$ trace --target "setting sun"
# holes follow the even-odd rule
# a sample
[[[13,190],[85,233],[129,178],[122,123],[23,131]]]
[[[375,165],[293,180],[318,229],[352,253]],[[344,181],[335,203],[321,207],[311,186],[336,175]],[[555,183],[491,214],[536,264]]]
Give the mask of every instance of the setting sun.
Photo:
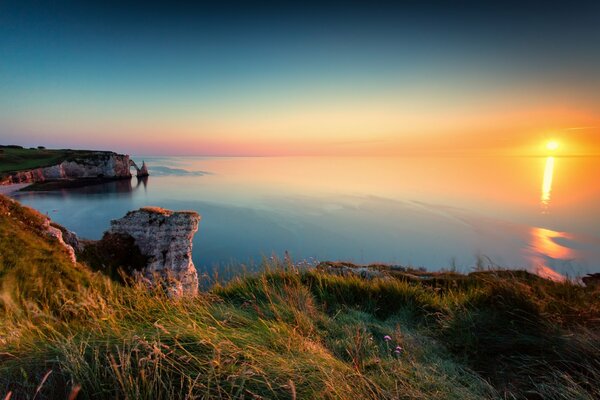
[[[559,143],[556,141],[549,141],[546,145],[547,150],[554,151],[558,149],[559,147]]]

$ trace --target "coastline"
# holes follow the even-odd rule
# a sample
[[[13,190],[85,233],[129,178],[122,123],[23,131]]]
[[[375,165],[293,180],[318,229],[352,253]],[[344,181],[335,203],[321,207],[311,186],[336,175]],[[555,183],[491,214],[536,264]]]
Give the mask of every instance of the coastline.
[[[600,293],[595,283],[583,286],[570,281],[555,282],[521,270],[485,270],[462,274],[450,271],[428,272],[384,264],[358,265],[341,262],[324,262],[311,269],[287,260],[265,260],[263,271],[218,284],[182,299],[173,299],[160,289],[119,280],[109,265],[136,270],[127,236],[118,236],[93,248],[88,242],[80,251],[77,237],[34,210],[0,195],[0,344],[7,352],[0,354],[0,387],[16,398],[31,398],[41,391],[43,398],[67,398],[69,391],[100,398],[126,397],[131,391],[143,394],[135,398],[173,398],[172,393],[194,393],[201,397],[224,397],[240,386],[231,387],[231,376],[239,376],[248,391],[263,398],[338,399],[459,398],[466,400],[510,398],[551,398],[556,388],[567,388],[577,395],[569,398],[597,398],[600,393],[590,382],[600,375],[597,352]],[[174,248],[170,240],[162,241],[169,248],[151,248],[160,260],[190,260],[189,254],[169,256],[168,251],[190,242],[178,220],[186,214],[175,218],[176,229],[165,225],[163,232],[178,233]],[[125,232],[140,233],[145,238],[149,225],[160,228],[159,215],[140,216]],[[167,236],[155,230],[146,244],[157,244]],[[328,387],[343,387],[343,395],[331,396]],[[165,210],[142,208],[144,214]],[[132,386],[118,386],[125,380]]]
[[[16,183],[18,184],[14,184],[0,185],[0,194],[3,195],[10,195],[15,192],[19,191],[33,184],[31,183]]]

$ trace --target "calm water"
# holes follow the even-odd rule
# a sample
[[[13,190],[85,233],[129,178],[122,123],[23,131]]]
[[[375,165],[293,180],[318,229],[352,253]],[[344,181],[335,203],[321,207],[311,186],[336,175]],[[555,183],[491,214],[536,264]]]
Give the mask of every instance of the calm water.
[[[288,251],[294,260],[346,260],[359,263],[382,262],[425,267],[432,270],[453,267],[468,272],[480,258],[487,265],[527,268],[545,274],[577,275],[600,271],[600,158],[267,158],[145,157],[152,175],[145,181],[132,180],[48,193],[25,193],[14,196],[86,238],[98,239],[108,227],[110,220],[121,217],[130,210],[149,205],[198,211],[203,217],[194,241],[194,262],[201,272],[242,263],[248,265],[259,263],[262,258]]]

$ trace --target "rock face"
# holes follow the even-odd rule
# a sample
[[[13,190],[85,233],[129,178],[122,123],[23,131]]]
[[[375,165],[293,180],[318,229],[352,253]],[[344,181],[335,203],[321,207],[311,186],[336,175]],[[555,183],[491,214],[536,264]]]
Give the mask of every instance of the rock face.
[[[15,172],[8,177],[5,183],[26,183],[43,182],[49,180],[91,178],[130,178],[131,174],[129,168],[130,164],[128,155],[124,155],[111,152],[93,152],[88,156],[64,161],[56,165],[24,171]]]
[[[75,232],[70,231],[64,227],[60,225],[53,222],[49,222],[51,226],[60,230],[62,234],[62,239],[65,244],[73,248],[77,254],[84,250],[84,244],[80,240],[78,236]]]
[[[154,285],[159,278],[166,285],[169,295],[173,297],[178,297],[198,294],[198,275],[192,260],[192,239],[198,228],[200,217],[198,213],[191,211],[184,211],[176,212],[154,207],[146,207],[139,210],[130,212],[123,218],[111,221],[111,227],[107,233],[114,234],[128,235],[132,237],[143,255],[148,257],[148,263],[140,272],[141,277],[149,283]]]
[[[77,240],[77,236],[73,233],[63,228],[51,223],[50,219],[46,219],[44,223],[43,227],[46,231],[48,235],[56,239],[66,250],[72,263],[75,264],[77,260],[74,247],[67,241]],[[64,239],[69,238],[66,240]]]

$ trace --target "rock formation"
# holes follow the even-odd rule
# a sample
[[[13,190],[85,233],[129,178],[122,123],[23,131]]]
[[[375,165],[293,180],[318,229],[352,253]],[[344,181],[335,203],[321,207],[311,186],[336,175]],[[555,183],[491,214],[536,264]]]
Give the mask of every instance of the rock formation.
[[[198,291],[198,275],[192,260],[192,239],[198,228],[200,217],[198,213],[191,211],[185,211],[175,212],[155,207],[147,207],[127,213],[125,217],[111,221],[111,227],[106,234],[118,234],[132,236],[142,255],[148,257],[147,265],[139,272],[140,277],[150,284],[155,284],[158,278],[166,287],[170,296],[179,297],[186,295],[195,295]]]
[[[64,228],[52,223],[49,218],[45,220],[43,227],[46,231],[48,235],[56,239],[66,250],[72,263],[75,264],[77,260],[76,259],[75,250],[73,246],[65,241],[65,237],[70,238],[66,240],[72,241],[73,237],[77,240],[75,234],[69,231]],[[68,232],[68,234],[64,235],[62,234]]]
[[[382,278],[386,276],[382,271],[370,266],[362,266],[341,262],[329,262],[325,261],[318,264],[316,268],[321,271],[336,275],[349,276],[356,276],[367,279]]]
[[[143,160],[141,168],[137,171],[137,177],[145,177],[149,176],[149,172],[147,167],[145,163]]]
[[[15,200],[0,194],[0,218],[9,218],[11,223],[17,224],[22,228],[42,237],[50,237],[57,241],[65,250],[73,264],[77,262],[75,251],[81,249],[77,235],[63,227],[51,221],[49,217],[38,212],[28,207],[23,206]],[[18,229],[9,226],[5,233],[9,235],[14,235]]]
[[[99,152],[91,152],[88,156],[75,158],[63,161],[56,165],[15,172],[8,176],[2,183],[27,183],[42,182],[50,180],[92,178],[130,178],[131,174],[129,169],[130,163],[129,156],[110,152]]]
[[[129,162],[130,166],[135,168],[136,170],[136,176],[139,178],[149,177],[149,172],[147,167],[145,163],[145,161],[143,161],[141,168],[132,160],[129,160]]]
[[[592,274],[588,274],[584,277],[581,278],[584,284],[589,287],[595,287],[600,288],[600,273],[594,273]]]
[[[80,253],[84,249],[84,245],[75,232],[70,231],[64,227],[54,222],[50,221],[50,226],[51,226],[60,230],[62,234],[62,239],[66,245],[70,246],[74,249],[76,253]]]

